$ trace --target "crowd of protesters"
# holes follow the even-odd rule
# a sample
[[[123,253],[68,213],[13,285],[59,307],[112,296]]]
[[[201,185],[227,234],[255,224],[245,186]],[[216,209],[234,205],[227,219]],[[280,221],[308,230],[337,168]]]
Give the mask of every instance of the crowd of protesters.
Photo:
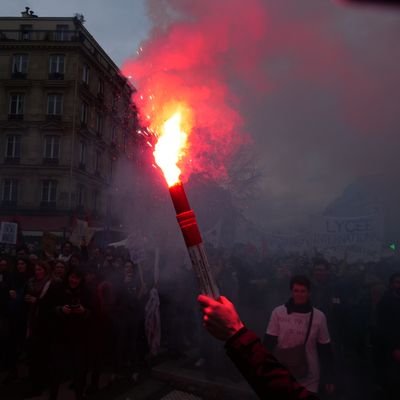
[[[211,380],[224,375],[236,380],[238,376],[225,357],[220,357],[223,349],[203,330],[196,298],[198,291],[194,275],[182,252],[174,254],[160,254],[159,277],[155,279],[152,259],[139,267],[131,260],[126,249],[75,247],[66,241],[58,254],[31,251],[22,246],[14,257],[0,256],[0,334],[1,338],[0,365],[5,374],[2,384],[6,385],[22,379],[19,366],[22,361],[28,365],[29,392],[24,397],[35,396],[49,389],[50,399],[56,399],[60,384],[69,380],[77,399],[98,391],[101,374],[107,371],[111,383],[123,375],[137,381],[150,347],[145,334],[145,308],[149,301],[151,288],[157,286],[160,302],[161,326],[161,344],[172,357],[180,357],[195,349],[200,349],[192,367],[202,367]],[[232,250],[208,248],[208,255],[222,293],[235,304],[244,323],[262,337],[266,334],[265,343],[271,350],[297,334],[303,337],[293,324],[301,322],[284,320],[282,313],[297,315],[314,310],[309,336],[314,359],[313,370],[319,377],[313,381],[312,391],[317,392],[316,384],[336,398],[350,399],[386,398],[400,390],[398,379],[400,368],[400,270],[395,262],[355,263],[333,259],[328,262],[319,253],[313,256],[285,255],[262,257],[252,246],[238,245]],[[296,304],[297,299],[302,298],[303,304]],[[378,397],[372,397],[371,386]]]
[[[144,357],[145,342],[143,338],[145,290],[136,265],[123,254],[116,254],[111,247],[104,252],[96,248],[90,256],[86,247],[74,248],[71,243],[65,242],[59,255],[29,253],[26,247],[19,248],[15,257],[0,256],[0,332],[1,338],[0,359],[1,367],[7,371],[2,383],[6,385],[18,380],[21,357],[25,357],[28,368],[29,389],[23,396],[27,398],[40,395],[45,389],[50,391],[50,399],[57,399],[60,384],[69,379],[77,399],[98,390],[100,375],[106,368],[110,373],[110,380],[116,380],[123,373],[129,373],[133,382],[138,379],[139,366]]]

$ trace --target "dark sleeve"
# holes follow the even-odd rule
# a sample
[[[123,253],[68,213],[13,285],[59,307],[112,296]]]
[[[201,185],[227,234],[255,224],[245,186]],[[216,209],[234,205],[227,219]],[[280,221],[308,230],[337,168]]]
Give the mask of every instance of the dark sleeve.
[[[89,259],[88,248],[86,245],[82,246],[81,244],[80,249],[81,260],[86,263]]]
[[[377,314],[377,319],[378,329],[380,336],[380,343],[384,352],[390,353],[400,345],[400,340],[398,336],[398,332],[394,329],[393,322],[392,308],[390,302],[390,294],[387,292],[382,299],[378,305]]]
[[[295,381],[286,368],[282,366],[262,344],[256,334],[246,328],[243,328],[228,340],[225,346],[228,355],[257,394],[260,399],[301,400],[318,400],[317,396],[309,392]]]
[[[334,383],[335,377],[334,361],[332,347],[330,342],[326,344],[317,344],[318,353],[321,365],[321,376],[324,383]]]
[[[274,351],[274,350],[277,345],[278,341],[278,337],[273,335],[265,334],[263,343],[266,348],[270,351]]]

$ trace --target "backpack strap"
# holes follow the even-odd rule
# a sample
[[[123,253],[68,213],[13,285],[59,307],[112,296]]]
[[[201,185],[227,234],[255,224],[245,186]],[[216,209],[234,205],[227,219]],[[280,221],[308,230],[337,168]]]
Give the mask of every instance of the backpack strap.
[[[312,324],[313,320],[314,310],[313,306],[311,312],[311,313],[308,326],[306,336],[304,343],[305,346],[308,340]]]

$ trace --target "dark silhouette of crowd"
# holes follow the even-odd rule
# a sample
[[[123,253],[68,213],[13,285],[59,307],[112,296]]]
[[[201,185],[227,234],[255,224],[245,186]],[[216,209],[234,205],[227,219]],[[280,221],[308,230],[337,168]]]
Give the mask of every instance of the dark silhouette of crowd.
[[[30,253],[26,247],[18,248],[16,257],[0,256],[0,334],[1,338],[0,360],[1,366],[6,372],[2,385],[8,385],[21,379],[20,372],[21,357],[26,359],[29,385],[23,396],[27,398],[40,395],[44,390],[49,390],[51,399],[57,399],[60,384],[69,379],[77,400],[85,394],[95,393],[99,388],[99,380],[102,372],[108,371],[111,382],[116,381],[123,374],[129,374],[134,383],[138,380],[139,366],[145,362],[146,342],[144,338],[144,309],[146,301],[146,291],[137,266],[127,255],[109,248],[104,251],[96,247],[89,255],[86,245],[78,249],[69,242],[64,242],[59,255]]]
[[[189,350],[198,349],[192,367],[203,368],[209,379],[226,376],[237,381],[239,375],[222,354],[224,350],[203,330],[199,307],[196,301],[198,286],[182,249],[177,252],[161,251],[158,278],[154,272],[154,252],[139,266],[133,263],[126,248],[75,247],[69,242],[64,242],[58,254],[30,251],[24,246],[18,248],[15,256],[0,255],[0,365],[3,372],[2,385],[8,386],[24,378],[29,384],[25,398],[36,396],[48,389],[52,400],[56,399],[61,384],[69,380],[77,400],[99,391],[101,377],[107,374],[109,385],[124,376],[136,383],[149,363],[150,346],[145,331],[146,308],[152,288],[157,287],[160,301],[161,329],[161,346],[171,358],[187,356]],[[329,377],[322,370],[319,384],[321,388],[334,383],[335,393],[319,391],[321,397],[344,399],[394,399],[399,390],[400,362],[400,268],[393,259],[366,263],[332,259],[328,262],[320,253],[313,256],[295,254],[261,255],[253,245],[237,245],[232,250],[208,248],[208,255],[222,293],[234,303],[245,325],[262,338],[267,331],[273,311],[279,306],[292,303],[293,277],[307,277],[296,281],[301,288],[302,281],[310,294],[309,303],[319,311],[314,317],[327,325],[325,337],[329,334],[332,353],[328,363]],[[21,363],[28,366],[28,377],[21,376]]]

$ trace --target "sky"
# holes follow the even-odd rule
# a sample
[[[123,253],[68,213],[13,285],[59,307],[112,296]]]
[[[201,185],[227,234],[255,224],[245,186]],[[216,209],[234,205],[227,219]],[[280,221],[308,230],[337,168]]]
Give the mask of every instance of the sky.
[[[105,0],[70,0],[66,1],[60,0],[1,0],[1,16],[20,16],[20,12],[25,10],[25,6],[29,6],[38,16],[43,17],[47,16],[52,17],[56,16],[71,17],[76,13],[83,14],[86,21],[85,26],[96,39],[103,48],[111,57],[118,66],[128,57],[135,53],[140,43],[147,35],[150,28],[150,24],[145,9],[145,0],[117,0],[113,1]]]
[[[232,78],[230,85],[238,100],[238,110],[243,118],[245,130],[252,137],[254,158],[262,176],[256,197],[248,204],[248,214],[264,226],[278,226],[302,221],[310,214],[321,213],[327,205],[340,195],[346,187],[360,177],[371,175],[396,176],[399,170],[400,128],[400,47],[398,43],[400,32],[400,12],[374,8],[344,7],[327,0],[260,0],[267,14],[265,37],[261,47],[262,57],[254,70],[254,76],[265,76],[266,90],[235,79],[233,68],[226,67],[226,74]],[[135,54],[140,43],[154,33],[154,27],[171,23],[162,11],[167,3],[190,14],[189,4],[201,5],[190,0],[106,0],[84,0],[76,1],[40,0],[34,1],[2,0],[1,11],[2,16],[16,16],[28,5],[40,16],[71,16],[77,12],[85,15],[85,26],[119,66]]]

